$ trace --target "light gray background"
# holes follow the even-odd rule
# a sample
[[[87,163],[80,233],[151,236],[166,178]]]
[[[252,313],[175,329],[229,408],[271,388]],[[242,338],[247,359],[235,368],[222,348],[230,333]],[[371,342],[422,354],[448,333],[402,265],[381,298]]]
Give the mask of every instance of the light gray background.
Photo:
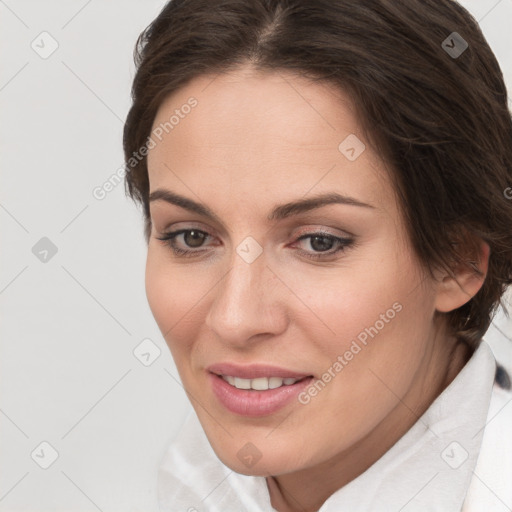
[[[122,167],[122,126],[130,104],[130,88],[134,73],[132,54],[135,39],[166,3],[162,0],[88,0],[0,0],[0,39],[3,51],[0,73],[0,153],[1,157],[0,212],[2,239],[0,254],[1,351],[0,450],[0,511],[156,511],[156,472],[160,458],[190,407],[178,380],[176,369],[147,304],[144,287],[145,248],[140,211],[125,196],[122,182],[99,201],[92,193]],[[475,15],[501,64],[510,88],[512,81],[512,0],[468,0],[461,2]],[[487,337],[499,360],[512,369],[512,351],[506,339],[512,337],[512,325],[500,311]],[[34,246],[45,236],[57,247],[57,254],[45,256],[44,247]],[[147,338],[142,350],[147,367],[132,352]],[[52,449],[40,443],[48,442],[59,456],[47,470],[39,466],[51,463]],[[51,49],[53,39],[59,46],[46,60],[40,54]]]

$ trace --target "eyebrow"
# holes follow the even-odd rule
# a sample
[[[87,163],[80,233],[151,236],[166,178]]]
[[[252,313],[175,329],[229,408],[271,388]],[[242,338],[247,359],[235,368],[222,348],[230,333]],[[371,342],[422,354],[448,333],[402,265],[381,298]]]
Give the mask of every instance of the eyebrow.
[[[374,206],[360,201],[352,197],[333,192],[331,192],[306,199],[302,199],[275,206],[267,217],[269,221],[280,220],[331,204],[340,204],[374,209]],[[206,206],[169,190],[163,189],[157,189],[149,194],[149,202],[161,200],[198,214],[222,224],[220,218]]]

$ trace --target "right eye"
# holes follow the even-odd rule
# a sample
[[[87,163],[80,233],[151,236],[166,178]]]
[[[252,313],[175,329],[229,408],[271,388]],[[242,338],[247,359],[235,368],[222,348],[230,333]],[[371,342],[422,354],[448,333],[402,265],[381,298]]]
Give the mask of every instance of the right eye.
[[[212,236],[203,231],[193,228],[195,229],[182,229],[170,232],[161,237],[157,237],[157,239],[163,242],[165,246],[170,247],[176,256],[190,257],[197,253],[202,253],[205,251],[190,250],[190,248],[198,247],[202,247],[203,242]],[[183,237],[181,241],[185,248],[179,247],[177,241],[179,241],[179,237]]]

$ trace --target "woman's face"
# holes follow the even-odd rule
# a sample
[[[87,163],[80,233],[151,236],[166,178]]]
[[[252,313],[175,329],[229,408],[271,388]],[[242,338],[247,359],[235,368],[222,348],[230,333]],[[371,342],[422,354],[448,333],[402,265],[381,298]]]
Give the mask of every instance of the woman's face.
[[[434,338],[433,316],[436,309],[436,289],[414,257],[384,164],[364,139],[349,98],[329,85],[311,83],[287,72],[255,74],[244,68],[230,74],[198,77],[162,103],[153,125],[153,146],[148,155],[152,229],[146,266],[146,287],[149,304],[174,358],[180,377],[215,452],[226,465],[243,474],[277,475],[311,467],[354,448],[385,419],[396,414],[397,404],[413,390],[424,371],[422,365]],[[314,200],[325,195],[340,200],[315,204]],[[175,231],[182,232],[169,241],[158,240]],[[186,199],[179,206],[171,200],[179,195]],[[303,379],[293,384],[282,378]]]

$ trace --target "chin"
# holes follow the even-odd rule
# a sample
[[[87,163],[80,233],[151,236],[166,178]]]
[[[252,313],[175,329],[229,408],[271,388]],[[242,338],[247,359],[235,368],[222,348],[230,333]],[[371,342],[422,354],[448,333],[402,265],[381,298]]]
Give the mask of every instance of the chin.
[[[220,446],[213,442],[210,443],[217,457],[225,466],[238,473],[250,476],[275,476],[290,473],[301,469],[301,464],[296,459],[298,445],[285,447],[281,445],[281,450],[278,450],[268,442],[264,444],[256,441],[254,444],[242,438],[234,438],[225,439],[226,444]]]
[[[297,470],[297,468],[289,467],[289,464],[284,464],[282,459],[286,460],[285,456],[280,460],[273,456],[272,460],[268,460],[263,457],[252,466],[244,464],[235,456],[230,456],[226,457],[218,457],[223,463],[225,465],[237,473],[249,476],[263,476],[261,477],[275,476],[292,472]]]

